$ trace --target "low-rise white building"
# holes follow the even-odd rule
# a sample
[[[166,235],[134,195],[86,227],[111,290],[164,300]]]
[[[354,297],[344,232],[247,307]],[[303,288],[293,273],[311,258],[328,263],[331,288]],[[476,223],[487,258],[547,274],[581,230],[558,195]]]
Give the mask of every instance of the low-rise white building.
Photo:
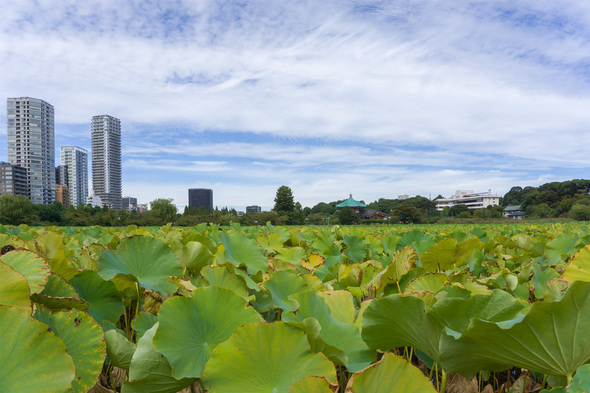
[[[492,194],[491,189],[484,193],[476,193],[472,190],[457,190],[455,195],[447,199],[436,199],[436,208],[438,211],[442,211],[444,207],[450,207],[461,204],[465,205],[471,209],[483,209],[489,206],[495,206],[499,205],[499,195]]]

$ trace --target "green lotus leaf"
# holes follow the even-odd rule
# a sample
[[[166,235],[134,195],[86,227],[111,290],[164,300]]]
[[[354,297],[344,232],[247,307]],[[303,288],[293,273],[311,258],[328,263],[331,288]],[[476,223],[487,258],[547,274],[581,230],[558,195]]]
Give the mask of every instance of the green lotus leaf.
[[[577,370],[575,375],[568,389],[568,393],[588,393],[588,389],[590,389],[590,363],[582,366]]]
[[[123,382],[121,393],[175,393],[181,390],[195,382],[196,378],[185,378],[178,380],[171,375],[172,369],[167,359],[152,347],[152,341],[158,327],[158,322],[153,327],[146,331],[144,335],[138,340],[137,347],[131,360],[129,371],[129,382]]]
[[[106,350],[109,357],[114,366],[128,370],[130,366],[133,355],[137,347],[136,344],[130,342],[119,329],[114,328],[106,331],[105,330],[104,337],[106,344]]]
[[[590,282],[574,281],[562,299],[554,302],[535,302],[525,316],[502,322],[489,322],[478,319],[473,319],[463,334],[457,340],[447,337],[443,344],[446,355],[443,363],[447,372],[459,372],[468,378],[480,370],[485,369],[492,364],[501,364],[510,365],[545,374],[572,377],[575,371],[590,360],[590,342],[587,335],[590,330]]]
[[[452,269],[459,267],[468,263],[476,250],[482,248],[482,241],[474,236],[470,239],[459,243],[457,239],[449,238],[442,239],[437,245],[432,247],[420,257],[421,262],[423,267],[429,271],[436,271]]]
[[[78,267],[72,258],[75,254],[73,250],[63,244],[63,238],[57,233],[51,231],[47,231],[36,237],[34,243],[35,249],[47,262],[51,268],[51,272],[58,274],[67,280],[79,273]]]
[[[367,286],[369,288],[373,288],[378,293],[382,292],[385,287],[389,284],[395,283],[398,284],[401,278],[416,266],[417,255],[415,250],[409,246],[395,252],[393,259],[386,267],[386,268],[376,275],[373,279]]]
[[[94,271],[84,271],[71,279],[70,283],[82,299],[88,303],[88,313],[93,317],[95,321],[99,322],[103,320],[108,320],[114,323],[118,321],[124,310],[124,307],[121,296],[116,287],[111,281],[105,281]]]
[[[136,316],[132,322],[132,327],[135,331],[137,335],[137,339],[139,339],[150,329],[158,322],[158,317],[154,314],[143,311],[136,315]]]
[[[477,318],[488,321],[497,322],[513,319],[523,310],[524,306],[508,293],[498,289],[491,291],[491,295],[474,295],[466,299],[458,297],[452,297],[441,299],[428,311],[444,322],[447,327],[455,332],[464,332],[472,319]]]
[[[554,239],[546,244],[545,249],[545,258],[548,263],[552,265],[556,265],[563,260],[567,259],[574,251],[574,247],[578,239],[577,235],[573,233],[565,233],[558,236]]]
[[[218,266],[214,267],[210,266],[205,266],[201,271],[201,275],[206,279],[209,285],[213,285],[221,288],[225,288],[231,290],[243,298],[248,301],[252,300],[245,282],[243,278],[234,273],[233,268],[230,272],[225,266]]]
[[[300,266],[305,258],[307,258],[307,254],[305,250],[301,247],[291,247],[289,248],[282,248],[278,250],[278,254],[274,257],[279,260],[296,266]]]
[[[296,313],[287,312],[283,314],[283,321],[290,323],[296,323],[295,326],[305,329],[304,321],[309,318],[315,318],[320,326],[319,335],[325,344],[329,346],[330,353],[323,352],[333,361],[341,362],[339,355],[334,349],[346,354],[345,365],[350,372],[358,371],[370,365],[374,358],[374,352],[370,350],[361,337],[359,328],[352,322],[348,323],[340,321],[333,317],[330,309],[322,296],[310,291],[295,294],[290,297],[299,303],[299,308]],[[348,308],[347,314],[354,313],[354,305],[352,296],[346,297],[341,296],[334,298],[342,301],[338,308]],[[308,331],[308,339],[313,336]],[[314,346],[313,342],[309,344]]]
[[[321,353],[314,353],[310,350],[308,342],[303,331],[280,322],[270,323],[254,323],[238,328],[228,340],[218,345],[211,358],[206,365],[203,378],[204,386],[211,393],[256,393],[261,392],[288,393],[289,387],[293,384],[308,376],[326,377],[332,385],[337,383],[334,365]]]
[[[534,287],[534,293],[536,298],[542,299],[547,289],[546,283],[559,277],[559,273],[552,268],[548,268],[543,270],[542,266],[538,263],[534,263],[534,269],[533,267],[534,274],[531,281]]]
[[[275,252],[283,247],[283,242],[280,235],[277,233],[272,233],[272,232],[267,235],[262,234],[257,236],[256,240],[259,245],[269,254]]]
[[[414,242],[419,242],[430,238],[430,236],[426,235],[422,230],[416,229],[407,232],[402,236],[397,244],[397,249],[401,249],[407,246],[412,246]]]
[[[139,283],[143,288],[154,290],[164,296],[170,295],[176,291],[176,286],[167,280],[167,276],[182,276],[182,271],[178,259],[163,242],[153,238],[140,236],[123,240],[116,250],[107,250],[103,251],[99,260],[99,275],[105,280],[110,280],[114,277],[121,275]]]
[[[373,300],[363,313],[362,324],[362,338],[371,349],[387,350],[397,347],[410,346],[423,352],[439,364],[442,358],[440,344],[441,338],[444,334],[444,323],[433,314],[426,312],[426,304],[422,299],[412,296],[395,294],[379,299]]]
[[[354,236],[344,236],[343,243],[347,246],[346,250],[346,254],[350,259],[354,263],[360,263],[364,261],[366,257],[368,249],[367,245],[364,240],[358,237]]]
[[[0,261],[0,305],[12,306],[21,309],[31,311],[30,290],[25,276],[15,270],[10,266]]]
[[[266,258],[262,253],[262,249],[258,246],[254,240],[250,239],[244,234],[240,232],[235,232],[231,234],[221,233],[220,238],[224,248],[223,253],[217,253],[216,257],[220,263],[231,262],[235,267],[243,266],[247,268],[249,274],[255,274],[259,272],[266,272],[268,265]]]
[[[383,236],[382,239],[383,248],[385,253],[390,256],[393,256],[395,252],[398,248],[397,246],[399,241],[400,241],[400,237],[396,235],[393,235],[389,236]]]
[[[330,383],[324,378],[320,377],[313,377],[309,376],[311,377],[306,377],[294,384],[289,387],[288,393],[333,393],[333,391],[330,387]]]
[[[70,309],[76,309],[84,311],[88,309],[87,301],[80,299],[77,293],[70,284],[65,281],[61,276],[51,273],[46,284],[44,289],[38,294],[34,294],[30,297],[32,301],[53,310]]]
[[[293,311],[297,309],[297,303],[288,298],[293,294],[310,290],[310,288],[302,277],[287,271],[278,271],[273,274],[271,278],[263,283],[263,287],[269,290],[272,295],[272,307],[284,310]]]
[[[25,250],[15,250],[2,256],[1,261],[10,266],[16,271],[22,274],[26,279],[30,287],[31,294],[40,293],[45,286],[51,273],[50,267],[44,259],[37,254],[33,252]]]
[[[563,278],[568,281],[572,282],[577,280],[590,282],[590,245],[587,245],[579,251],[574,257],[571,263],[567,266],[563,275]]]
[[[61,339],[55,336],[46,325],[29,316],[27,311],[5,306],[0,306],[0,365],[0,392],[19,392],[36,393],[41,392],[54,393],[62,393],[69,390],[75,374],[75,369],[73,359],[66,351],[66,347]]]
[[[179,250],[178,255],[180,262],[187,270],[190,274],[198,274],[204,266],[210,265],[213,261],[214,257],[210,250],[200,242],[190,241]]]
[[[395,393],[399,392],[410,393],[437,393],[432,384],[428,379],[420,370],[409,363],[403,358],[389,353],[385,353],[381,361],[365,370],[354,375],[351,388],[351,393]]]
[[[203,370],[213,351],[218,344],[227,340],[238,327],[250,323],[263,321],[261,317],[252,307],[247,307],[248,302],[230,290],[210,286],[194,290],[191,298],[181,297],[174,297],[169,299],[162,304],[158,317],[160,325],[153,339],[153,345],[155,349],[167,357],[173,369],[172,374],[175,378],[202,377]]]
[[[106,354],[105,343],[103,339],[103,331],[99,324],[92,319],[89,315],[81,311],[73,310],[67,312],[53,313],[46,309],[38,309],[35,314],[36,319],[44,323],[50,327],[54,334],[64,342],[68,354],[72,357],[75,367],[75,377],[72,383],[72,391],[76,393],[85,393],[97,382]]]
[[[404,293],[422,291],[426,290],[436,294],[438,292],[443,289],[448,282],[448,278],[445,274],[441,273],[429,273],[422,275],[415,278],[410,281],[407,286],[403,289]]]

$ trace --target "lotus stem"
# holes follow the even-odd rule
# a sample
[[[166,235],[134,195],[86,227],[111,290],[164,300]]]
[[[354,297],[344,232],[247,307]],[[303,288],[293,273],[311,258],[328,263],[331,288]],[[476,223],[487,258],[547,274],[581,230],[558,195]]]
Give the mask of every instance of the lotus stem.
[[[545,388],[548,376],[549,375],[545,374],[541,384],[541,390],[543,390]]]
[[[439,392],[441,393],[445,393],[446,388],[447,376],[447,375],[444,369],[441,369],[442,373],[442,377],[441,386]]]

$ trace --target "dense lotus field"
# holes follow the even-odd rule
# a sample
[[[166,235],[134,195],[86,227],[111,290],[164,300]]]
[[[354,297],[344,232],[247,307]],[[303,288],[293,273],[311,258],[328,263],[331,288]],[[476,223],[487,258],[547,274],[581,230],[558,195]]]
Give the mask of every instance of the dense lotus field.
[[[590,229],[587,223],[539,225],[521,224],[492,225],[335,227],[216,226],[144,228],[58,228],[0,227],[0,275],[0,392],[180,392],[242,393],[511,392],[587,392],[590,385]]]

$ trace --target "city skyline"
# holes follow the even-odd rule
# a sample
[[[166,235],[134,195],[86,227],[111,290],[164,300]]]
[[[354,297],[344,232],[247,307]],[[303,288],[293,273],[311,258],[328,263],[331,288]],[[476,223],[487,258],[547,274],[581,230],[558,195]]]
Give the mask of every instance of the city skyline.
[[[225,1],[138,6],[133,2],[23,2],[6,4],[0,35],[0,89],[7,97],[30,96],[42,99],[55,106],[55,147],[73,145],[90,150],[89,118],[98,113],[110,113],[126,125],[122,138],[122,194],[137,197],[141,203],[168,197],[181,209],[188,204],[187,189],[198,186],[215,190],[215,206],[241,209],[254,204],[270,210],[277,188],[286,184],[303,206],[343,199],[351,193],[359,200],[394,199],[400,194],[449,197],[459,189],[489,190],[502,196],[513,186],[537,186],[547,182],[589,177],[590,159],[587,152],[590,124],[590,5],[579,2],[467,2],[456,4],[422,1],[411,2],[341,1],[283,3],[266,1],[243,3]],[[0,108],[0,162],[6,158],[6,110]]]

